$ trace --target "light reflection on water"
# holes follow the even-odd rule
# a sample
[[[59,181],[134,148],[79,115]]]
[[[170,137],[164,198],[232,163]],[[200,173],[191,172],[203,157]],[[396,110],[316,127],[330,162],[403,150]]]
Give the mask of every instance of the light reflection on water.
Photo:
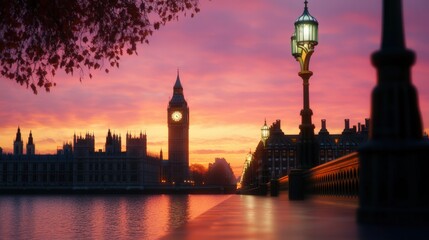
[[[155,239],[160,236],[194,218],[231,196],[227,195],[100,195],[92,196],[0,196],[0,239]]]

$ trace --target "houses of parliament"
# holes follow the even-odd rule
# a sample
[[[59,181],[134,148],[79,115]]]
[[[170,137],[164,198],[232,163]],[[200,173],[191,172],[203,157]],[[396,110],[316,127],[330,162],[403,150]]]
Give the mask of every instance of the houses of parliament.
[[[159,156],[150,156],[147,152],[147,135],[142,133],[135,135],[127,133],[125,138],[126,148],[124,152],[121,148],[123,139],[120,135],[114,134],[109,129],[107,132],[104,150],[95,151],[95,138],[93,134],[78,135],[74,134],[72,142],[63,144],[62,149],[57,150],[57,154],[41,155],[35,154],[36,147],[30,130],[24,154],[24,142],[19,126],[13,144],[13,154],[4,154],[0,147],[0,189],[85,189],[89,190],[96,189],[141,189],[151,186],[158,186],[162,183],[173,185],[180,185],[189,180],[189,108],[183,94],[183,88],[178,73],[173,89],[173,94],[167,109],[168,129],[168,160],[163,160],[162,150]]]

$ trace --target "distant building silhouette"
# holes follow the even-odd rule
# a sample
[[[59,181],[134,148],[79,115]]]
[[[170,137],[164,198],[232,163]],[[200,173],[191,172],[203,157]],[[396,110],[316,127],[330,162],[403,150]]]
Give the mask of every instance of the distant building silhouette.
[[[247,186],[256,186],[267,183],[272,179],[277,179],[288,174],[290,170],[298,168],[297,163],[297,146],[299,135],[289,134],[284,134],[281,128],[281,120],[276,120],[269,128],[269,135],[264,144],[263,139],[259,142],[245,171],[242,181],[242,185]],[[349,119],[345,119],[344,129],[341,134],[330,134],[327,128],[326,119],[321,119],[321,128],[319,132],[315,137],[318,144],[318,149],[317,164],[319,165],[356,151],[360,145],[368,139],[368,133],[369,119],[365,119],[365,124],[359,124],[350,128],[350,123]]]
[[[147,155],[147,135],[140,132],[141,133],[137,136],[131,136],[133,135],[127,133],[126,138],[126,148],[127,156],[142,157]]]
[[[29,136],[28,141],[26,147],[27,155],[35,155],[35,143],[34,145],[33,138],[31,130]]]
[[[236,185],[236,179],[231,168],[229,163],[224,159],[226,158],[216,158],[214,163],[210,163],[208,168],[206,180],[206,184],[209,185],[219,185],[221,186]]]
[[[50,188],[69,189],[125,189],[140,188],[147,185],[156,185],[160,183],[161,169],[161,159],[147,155],[147,136],[141,133],[138,137],[127,134],[126,151],[122,152],[120,146],[120,137],[108,131],[106,139],[106,151],[95,151],[95,135],[87,133],[83,136],[73,135],[73,143],[64,143],[62,149],[58,150],[56,155],[35,155],[33,135],[30,131],[26,155],[22,154],[22,145],[21,132],[19,128],[14,143],[14,154],[0,154],[0,188],[7,189],[46,189]]]
[[[23,141],[21,137],[21,132],[19,126],[16,134],[16,137],[14,141],[14,155],[22,155],[23,153]]]
[[[110,129],[108,130],[108,134],[106,138],[105,149],[106,153],[120,153],[121,151],[121,136],[114,134],[112,136]]]
[[[81,136],[76,136],[76,134],[74,134],[73,141],[73,151],[76,157],[78,158],[82,158],[87,157],[92,153],[95,151],[95,136],[88,133],[83,137]]]

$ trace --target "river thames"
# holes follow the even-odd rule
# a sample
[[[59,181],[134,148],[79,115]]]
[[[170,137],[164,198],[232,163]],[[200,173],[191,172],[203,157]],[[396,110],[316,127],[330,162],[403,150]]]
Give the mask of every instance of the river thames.
[[[61,196],[57,195],[18,195],[16,196],[0,196],[0,239],[156,239],[168,233],[198,216],[232,196],[230,195],[88,195],[84,196],[68,195]]]

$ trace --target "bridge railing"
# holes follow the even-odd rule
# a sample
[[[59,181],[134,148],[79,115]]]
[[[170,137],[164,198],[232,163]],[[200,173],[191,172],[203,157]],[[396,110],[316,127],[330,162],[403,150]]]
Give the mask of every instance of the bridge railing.
[[[278,179],[279,183],[279,189],[282,191],[289,191],[289,196],[291,199],[291,194],[293,195],[292,199],[300,199],[307,195],[337,196],[342,197],[351,197],[353,198],[358,197],[359,191],[359,162],[358,153],[355,152],[324,164],[320,165],[308,170],[296,170],[291,172],[289,177],[288,175]]]
[[[315,167],[309,170],[303,175],[306,183],[306,193],[317,195],[326,195],[346,197],[358,197],[359,191],[359,161],[357,152],[356,152],[332,161]]]
[[[289,177],[287,174],[286,176],[279,178],[279,190],[282,191],[288,191],[289,189]]]

